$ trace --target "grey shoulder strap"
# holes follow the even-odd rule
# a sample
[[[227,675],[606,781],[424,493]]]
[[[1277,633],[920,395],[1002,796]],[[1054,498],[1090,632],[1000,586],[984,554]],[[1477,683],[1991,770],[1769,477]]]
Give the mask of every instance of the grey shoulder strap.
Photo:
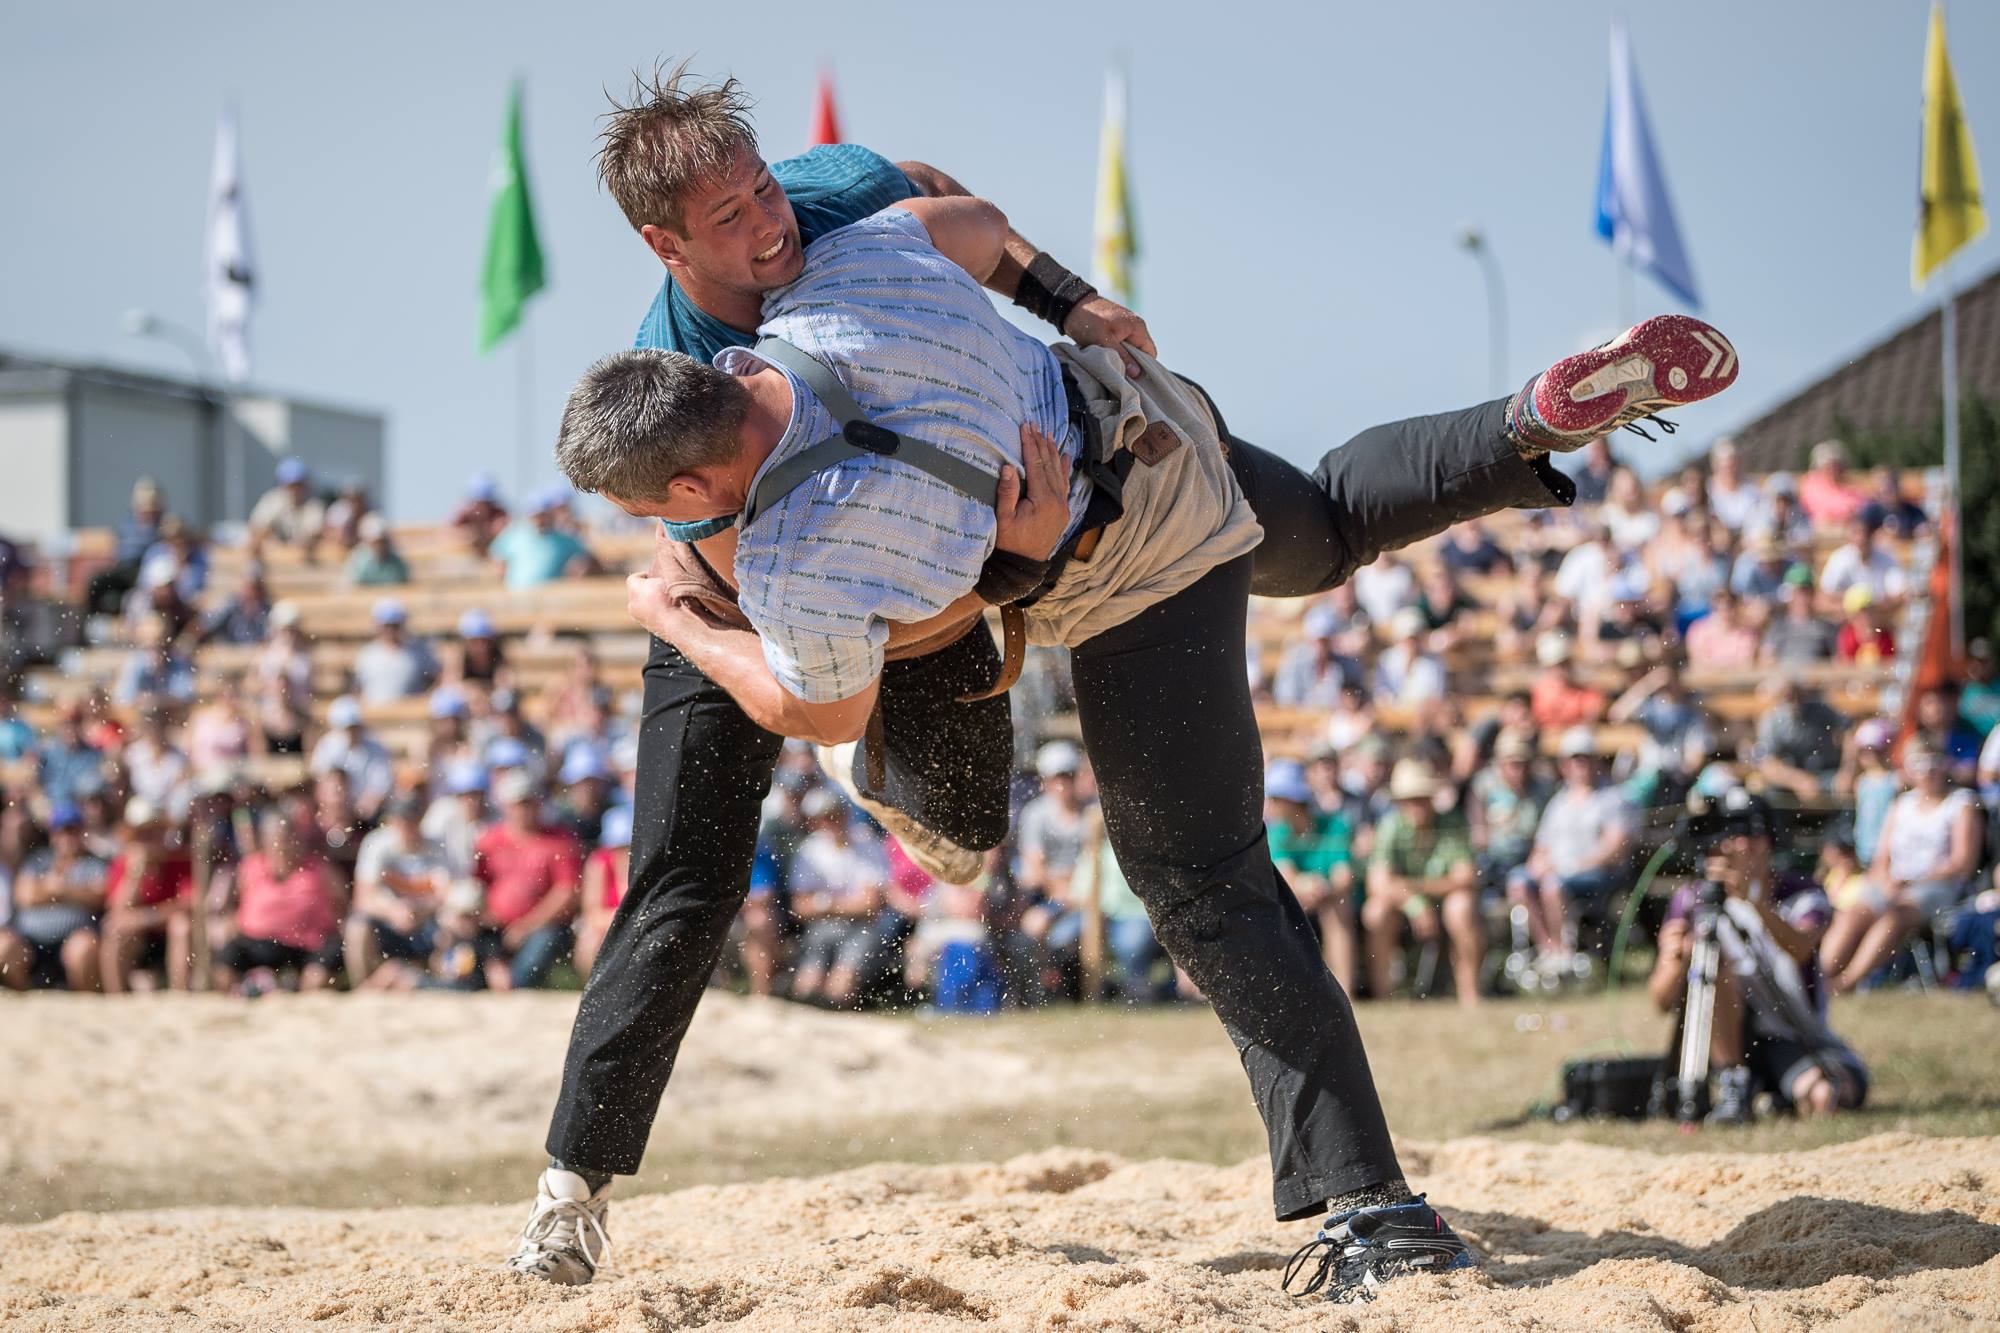
[[[819,441],[770,469],[756,487],[744,520],[746,526],[812,476],[842,462],[871,453],[909,464],[990,508],[997,502],[998,476],[926,442],[873,424],[827,365],[781,338],[766,336],[752,348],[755,354],[788,370],[808,387],[839,425],[842,433]]]

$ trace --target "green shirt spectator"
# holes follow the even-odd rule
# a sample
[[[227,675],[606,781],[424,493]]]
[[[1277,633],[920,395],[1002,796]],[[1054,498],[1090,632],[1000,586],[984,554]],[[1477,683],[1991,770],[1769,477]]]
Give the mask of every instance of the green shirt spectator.
[[[1447,878],[1460,866],[1474,863],[1469,829],[1462,811],[1455,810],[1439,814],[1427,828],[1419,828],[1400,809],[1392,811],[1377,827],[1371,866],[1380,866],[1400,877],[1421,882]]]
[[[1272,859],[1279,868],[1330,880],[1340,867],[1350,865],[1352,860],[1352,830],[1344,814],[1312,812],[1308,817],[1311,823],[1303,830],[1289,822],[1270,821],[1266,828]]]

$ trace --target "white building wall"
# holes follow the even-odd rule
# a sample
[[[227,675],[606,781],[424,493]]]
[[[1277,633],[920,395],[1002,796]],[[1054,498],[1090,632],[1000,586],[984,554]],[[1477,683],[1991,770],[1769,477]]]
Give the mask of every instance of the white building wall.
[[[0,475],[4,475],[4,484],[0,484],[0,535],[44,542],[68,528],[67,414],[60,390],[43,395],[0,397]]]

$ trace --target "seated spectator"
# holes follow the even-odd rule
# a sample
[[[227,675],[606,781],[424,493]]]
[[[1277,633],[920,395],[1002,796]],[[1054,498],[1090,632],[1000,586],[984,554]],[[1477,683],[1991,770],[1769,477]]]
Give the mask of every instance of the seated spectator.
[[[443,772],[439,791],[424,815],[420,828],[424,837],[439,844],[445,852],[449,869],[455,880],[467,879],[472,875],[478,839],[489,823],[486,810],[487,776],[485,769],[476,761],[461,761],[451,765]]]
[[[793,913],[804,923],[791,994],[793,998],[844,1007],[855,1002],[862,988],[892,963],[895,939],[883,930],[890,870],[883,848],[872,834],[857,834],[845,804],[827,788],[815,788],[806,795],[801,806],[810,830],[793,860],[790,877],[790,897]]]
[[[1794,563],[1785,548],[1770,534],[1761,534],[1748,539],[1741,554],[1735,560],[1728,586],[1738,597],[1748,602],[1774,604],[1780,601]]]
[[[588,977],[629,880],[632,816],[628,807],[615,807],[605,817],[600,834],[601,842],[585,859],[574,950],[575,966],[581,975]],[[771,994],[768,975],[763,990],[757,990],[753,976],[752,993],[767,995]]]
[[[363,541],[362,527],[370,517],[380,520],[368,495],[364,484],[357,480],[349,480],[343,484],[337,497],[327,506],[323,530],[324,539],[330,542],[341,557],[346,559]]]
[[[1959,717],[1983,738],[1988,737],[2000,721],[2000,682],[1996,682],[1991,644],[1985,639],[1974,639],[1968,644],[1964,666],[1965,677],[1961,684],[1959,703]],[[0,757],[6,757],[5,739],[0,739]]]
[[[315,776],[309,797],[302,793],[286,798],[301,832],[312,841],[310,850],[326,861],[334,876],[337,888],[344,894],[351,892],[361,843],[377,822],[377,811],[361,812],[354,801],[352,789],[345,772],[336,768]]]
[[[97,614],[116,614],[129,593],[137,584],[143,559],[158,540],[165,509],[165,495],[153,477],[141,477],[134,487],[128,512],[116,525],[114,551],[111,565],[90,577],[86,596],[86,611]]]
[[[1428,651],[1426,646],[1430,632],[1422,611],[1412,604],[1397,611],[1388,621],[1392,642],[1378,657],[1373,679],[1373,694],[1378,702],[1413,706],[1445,696],[1449,688],[1448,677],[1442,661]]]
[[[1552,586],[1555,593],[1575,606],[1580,615],[1600,614],[1613,595],[1613,582],[1621,567],[1621,553],[1602,524],[1592,524],[1581,540],[1568,551],[1556,572]]]
[[[1940,923],[1964,898],[1981,857],[1983,829],[1978,802],[1970,791],[1954,785],[1944,756],[1924,738],[1914,737],[1904,746],[1903,769],[1910,785],[1890,806],[1870,871],[1869,891],[1861,904],[1838,916],[1823,943],[1820,958],[1834,994],[1850,993],[1895,955],[1912,933],[1927,924]]]
[[[1306,637],[1286,649],[1271,685],[1271,693],[1276,703],[1289,707],[1330,707],[1336,702],[1344,685],[1359,677],[1360,664],[1337,650],[1334,614],[1316,606],[1306,614],[1303,626]]]
[[[549,762],[548,744],[543,733],[525,718],[520,692],[504,687],[487,697],[487,713],[472,726],[472,739],[488,769],[495,771],[510,767],[518,767],[529,773],[539,785],[548,776]]]
[[[253,557],[259,556],[266,545],[273,543],[298,549],[310,561],[324,529],[326,514],[324,503],[312,492],[310,471],[303,461],[294,456],[279,460],[276,470],[276,485],[257,501],[249,515],[247,544]]]
[[[1691,777],[1692,756],[1700,749],[1701,736],[1709,730],[1706,711],[1688,692],[1679,660],[1670,658],[1644,675],[1612,705],[1605,718],[1612,724],[1637,722],[1646,730],[1646,740],[1636,758],[1636,771],[1660,775],[1676,783]]]
[[[1760,711],[1756,726],[1755,768],[1768,785],[1785,789],[1804,801],[1830,792],[1839,769],[1847,730],[1846,718],[1791,676],[1779,675],[1767,679],[1759,688]]]
[[[1452,525],[1439,551],[1439,560],[1457,575],[1473,574],[1484,576],[1503,574],[1511,570],[1513,562],[1507,554],[1494,540],[1483,521],[1474,521]]]
[[[1556,731],[1597,722],[1605,712],[1607,701],[1603,692],[1581,682],[1575,671],[1571,636],[1560,631],[1548,631],[1536,642],[1536,657],[1542,669],[1535,679],[1530,694],[1530,713],[1536,726],[1546,731]]]
[[[184,705],[194,698],[196,678],[192,663],[175,649],[170,628],[162,618],[155,617],[145,622],[136,647],[121,670],[113,693],[118,703],[130,706],[146,695],[159,696]]]
[[[1575,911],[1602,907],[1625,878],[1636,833],[1634,815],[1619,790],[1604,781],[1593,732],[1579,726],[1565,733],[1558,749],[1563,784],[1545,805],[1524,875],[1509,886],[1509,901],[1526,909],[1531,936],[1538,953],[1538,969],[1552,980],[1584,971],[1577,957]]]
[[[1773,815],[1761,800],[1737,789],[1723,799],[1743,811],[1742,826],[1703,859],[1704,878],[1722,886],[1724,897],[1715,935],[1723,961],[1716,978],[1709,1055],[1717,1086],[1710,1124],[1744,1123],[1751,1119],[1754,1093],[1769,1092],[1784,1106],[1815,1117],[1860,1106],[1869,1080],[1860,1059],[1827,1026],[1827,993],[1815,954],[1832,915],[1826,894],[1809,880],[1776,871],[1771,860]],[[1685,1000],[1695,906],[1695,887],[1684,884],[1673,897],[1660,932],[1658,960],[1648,985],[1651,997],[1662,1012],[1675,1012]]]
[[[1265,778],[1265,821],[1272,860],[1310,921],[1318,928],[1323,958],[1343,989],[1352,994],[1357,980],[1358,926],[1355,909],[1356,887],[1351,824],[1342,809],[1319,810],[1304,770],[1295,762],[1279,759],[1267,768]]]
[[[141,586],[152,587],[170,584],[181,601],[191,607],[199,600],[206,589],[210,562],[204,536],[178,516],[170,514],[161,522],[158,539],[141,563],[139,582]],[[175,631],[177,637],[182,627],[177,621]]]
[[[1111,970],[1107,979],[1115,996],[1130,1005],[1158,1003],[1173,999],[1176,986],[1170,969],[1155,979],[1166,956],[1153,933],[1149,918],[1119,866],[1108,839],[1099,838],[1086,845],[1085,859],[1072,883],[1070,907],[1049,928],[1047,943],[1052,952],[1066,959],[1075,957],[1081,966],[1081,945],[1087,911],[1093,898],[1101,922],[1103,951]]]
[[[1846,448],[1837,440],[1826,440],[1814,446],[1811,452],[1809,469],[1798,482],[1798,503],[1816,530],[1829,532],[1850,521],[1867,500],[1865,493],[1848,479]]]
[[[1832,658],[1837,640],[1836,628],[1817,615],[1812,592],[1810,571],[1795,565],[1786,572],[1779,600],[1781,610],[1765,628],[1758,658],[1765,665],[1793,666],[1822,662]]]
[[[1818,580],[1822,614],[1837,616],[1844,610],[1848,592],[1856,588],[1865,589],[1874,602],[1897,606],[1911,593],[1910,581],[1900,559],[1883,545],[1881,512],[1870,505],[1857,512],[1848,525],[1848,540],[1828,555]]]
[[[130,794],[164,811],[170,819],[184,818],[191,798],[192,765],[187,754],[174,745],[169,735],[169,716],[159,700],[149,698],[141,702],[136,714],[136,733],[126,745],[121,758]]]
[[[1957,687],[1953,682],[1946,683],[1918,692],[1915,714],[1915,731],[1942,755],[1954,782],[1960,785],[1969,785],[1975,781],[1977,764],[1983,743],[1977,732],[1963,721],[1957,708]]]
[[[1870,718],[1854,728],[1850,758],[1836,778],[1835,792],[1854,803],[1854,818],[1852,834],[1853,848],[1860,867],[1872,865],[1879,846],[1880,833],[1894,799],[1902,790],[1902,780],[1889,758],[1895,739],[1895,727],[1885,718]],[[1982,795],[1985,780],[1982,754]],[[1836,898],[1836,907],[1847,906]]]
[[[1460,1006],[1473,1007],[1479,1003],[1480,972],[1485,950],[1485,930],[1478,906],[1478,875],[1465,816],[1459,809],[1440,813],[1436,805],[1442,787],[1433,766],[1422,759],[1404,758],[1391,775],[1389,793],[1396,809],[1377,827],[1361,918],[1366,935],[1370,993],[1377,1000],[1389,998],[1393,985],[1393,964],[1401,949],[1406,926],[1420,943],[1440,943],[1440,923],[1448,940],[1456,992]]]
[[[1578,507],[1596,506],[1604,502],[1608,496],[1611,479],[1616,470],[1616,464],[1607,437],[1600,436],[1586,445],[1581,455],[1581,465],[1569,474],[1577,487],[1575,501]]]
[[[574,738],[594,737],[601,731],[611,699],[610,689],[601,678],[595,653],[588,640],[579,640],[572,644],[562,677],[543,691],[545,732],[556,744],[565,745]]]
[[[457,627],[458,651],[452,674],[457,682],[492,689],[504,683],[501,678],[507,667],[491,616],[481,608],[469,608],[461,614]]]
[[[360,520],[357,530],[357,542],[347,559],[345,574],[348,584],[358,587],[407,585],[411,580],[410,566],[397,549],[392,532],[381,515],[370,513]]]
[[[245,707],[241,679],[233,675],[221,677],[210,698],[196,707],[189,717],[187,731],[187,755],[193,772],[197,774],[240,764],[251,755],[264,751],[263,737]]]
[[[103,752],[84,735],[88,708],[82,698],[71,697],[60,703],[54,728],[37,746],[35,752],[35,776],[38,789],[52,806],[75,805],[87,791],[101,787],[105,778],[106,761]]]
[[[297,604],[285,600],[274,606],[271,618],[272,637],[251,665],[247,689],[251,714],[264,739],[264,750],[275,755],[304,753],[304,733],[309,720],[313,683],[313,665],[298,625]]]
[[[1350,684],[1342,688],[1328,717],[1324,734],[1325,744],[1336,751],[1344,752],[1375,732],[1380,724],[1373,701],[1359,684]]]
[[[1739,453],[1734,440],[1725,437],[1713,446],[1709,455],[1710,471],[1706,484],[1706,496],[1709,510],[1720,523],[1732,533],[1744,533],[1764,510],[1765,498],[1757,482],[1743,478]]]
[[[394,788],[394,761],[386,748],[366,732],[360,701],[350,695],[335,699],[327,712],[328,729],[313,749],[308,766],[314,776],[337,770],[343,774],[355,806],[364,819],[373,819]]]
[[[1481,609],[1478,603],[1463,590],[1450,568],[1440,563],[1427,567],[1421,578],[1417,606],[1432,634],[1430,645],[1435,651],[1447,651],[1463,638],[1461,616]]]
[[[309,848],[283,810],[273,807],[257,819],[257,845],[231,871],[225,895],[235,900],[235,933],[214,955],[217,988],[256,995],[275,988],[279,972],[296,969],[301,991],[325,989],[332,985],[341,963],[340,921],[344,899],[326,862]]]
[[[1482,888],[1492,891],[1503,891],[1511,875],[1525,865],[1531,853],[1543,809],[1552,793],[1552,785],[1537,774],[1535,748],[1529,736],[1517,731],[1503,731],[1494,745],[1491,764],[1478,771],[1471,781],[1465,803],[1468,829]]]
[[[1876,665],[1895,658],[1897,645],[1890,623],[1891,611],[1877,601],[1868,587],[1856,586],[1848,589],[1843,600],[1843,608],[1846,614],[1835,636],[1835,654],[1839,661],[1860,665]]]
[[[542,823],[538,785],[524,772],[502,774],[493,789],[501,820],[484,831],[475,845],[474,876],[486,890],[478,944],[486,986],[496,990],[537,988],[545,983],[551,970],[571,951],[581,878],[583,848],[569,831]]]
[[[361,700],[368,703],[386,703],[424,693],[437,678],[439,666],[425,641],[409,636],[406,629],[407,614],[401,602],[385,597],[373,606],[374,636],[357,653],[352,671]]]
[[[469,705],[464,695],[454,687],[445,685],[432,693],[429,703],[429,730],[423,744],[424,769],[434,780],[440,779],[457,764],[468,761],[477,762],[478,755],[469,738]]]
[[[243,645],[262,643],[269,637],[272,605],[262,569],[253,565],[246,568],[234,593],[224,602],[201,619],[195,632],[198,642]]]
[[[1796,484],[1788,474],[1778,473],[1765,478],[1764,485],[1766,500],[1763,513],[1753,520],[1745,536],[1769,535],[1790,551],[1810,548],[1813,537],[1810,519],[1798,503]]]
[[[936,1009],[942,1013],[997,1013],[1004,998],[1003,970],[987,916],[989,873],[969,884],[938,883],[905,953],[905,980],[908,990],[928,992]]]
[[[475,475],[468,486],[465,499],[451,515],[448,523],[477,557],[485,558],[492,542],[507,527],[508,513],[501,500],[498,480],[489,473],[482,472]]]
[[[149,560],[142,568],[138,584],[126,600],[121,616],[122,631],[132,641],[139,642],[149,621],[158,620],[164,623],[168,640],[176,640],[196,622],[197,615],[190,601],[184,596],[177,583],[177,568],[170,562]]]
[[[1642,551],[1659,532],[1660,518],[1654,507],[1647,502],[1636,475],[1627,468],[1620,468],[1612,475],[1606,500],[1598,509],[1595,517],[1603,526],[1612,545],[1619,551]]]
[[[1044,744],[1036,756],[1036,770],[1042,793],[1023,807],[1018,820],[1016,840],[1018,857],[1017,883],[1032,899],[1059,904],[1068,902],[1068,888],[1090,828],[1090,807],[1083,797],[1079,780],[1083,754],[1072,742],[1058,740]]]
[[[560,825],[586,845],[595,844],[600,836],[612,789],[612,774],[604,756],[595,746],[579,745],[565,756],[557,780],[562,792],[553,814],[553,822]]]
[[[1928,517],[1921,506],[1905,497],[1899,475],[1892,469],[1882,469],[1868,491],[1867,507],[1872,506],[1881,514],[1885,529],[1899,540],[1910,540],[1928,524]]]
[[[100,955],[98,920],[104,908],[106,865],[84,847],[82,814],[75,804],[52,803],[47,820],[48,846],[28,856],[13,881],[11,920],[0,931],[0,984],[18,991],[59,979],[74,993],[100,990]]]
[[[1699,669],[1714,671],[1741,669],[1755,665],[1760,645],[1759,631],[1748,620],[1736,595],[1725,587],[1718,587],[1710,594],[1707,612],[1688,626],[1685,636],[1685,649],[1689,665]]]
[[[425,973],[437,945],[437,916],[453,875],[443,845],[424,836],[421,825],[426,803],[417,792],[401,792],[387,802],[384,823],[361,840],[354,871],[353,907],[346,926],[346,962],[351,986],[372,989],[409,989]]]
[[[124,819],[128,834],[123,848],[110,862],[105,883],[106,901],[101,950],[102,980],[106,993],[127,993],[152,980],[152,969],[163,969],[167,986],[175,991],[189,990],[192,964],[191,909],[194,891],[192,859],[185,844],[176,839],[166,810],[137,796],[127,803]]]
[[[1374,624],[1387,626],[1399,610],[1414,607],[1417,593],[1415,573],[1400,553],[1391,551],[1357,571],[1350,581],[1359,605]]]
[[[597,572],[598,566],[585,545],[574,535],[558,525],[569,513],[570,491],[559,486],[538,498],[528,518],[514,522],[492,541],[488,555],[500,565],[508,588],[529,588],[567,577],[579,577]]]

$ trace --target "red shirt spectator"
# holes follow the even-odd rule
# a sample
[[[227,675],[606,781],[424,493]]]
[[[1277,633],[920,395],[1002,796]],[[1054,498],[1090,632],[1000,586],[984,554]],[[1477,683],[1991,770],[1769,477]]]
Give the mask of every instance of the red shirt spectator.
[[[1849,522],[1867,500],[1866,492],[1847,481],[1845,451],[1839,442],[1828,440],[1815,446],[1811,455],[1811,468],[1799,479],[1797,500],[1816,530],[1831,530]]]
[[[486,830],[475,843],[474,875],[487,889],[485,916],[490,924],[506,927],[532,912],[550,893],[575,889],[580,883],[583,852],[580,842],[566,830],[539,826],[525,833],[501,822]]]
[[[288,875],[278,876],[267,854],[260,852],[246,856],[237,869],[238,900],[237,923],[242,935],[309,951],[320,950],[336,928],[333,881],[326,863],[317,857],[307,857],[297,862]]]
[[[149,907],[192,898],[193,889],[192,862],[187,856],[162,856],[156,852],[147,862],[138,880],[129,905],[136,907]],[[126,880],[132,858],[131,851],[123,851],[113,859],[107,872],[106,887],[107,904],[123,904]]]
[[[1552,670],[1542,673],[1534,682],[1530,695],[1530,712],[1538,728],[1555,731],[1597,722],[1604,714],[1608,701],[1602,692],[1577,682],[1565,672]]]
[[[1896,645],[1894,633],[1886,626],[1857,617],[1845,621],[1841,626],[1836,637],[1836,653],[1840,661],[1866,665],[1891,659],[1896,655]]]

